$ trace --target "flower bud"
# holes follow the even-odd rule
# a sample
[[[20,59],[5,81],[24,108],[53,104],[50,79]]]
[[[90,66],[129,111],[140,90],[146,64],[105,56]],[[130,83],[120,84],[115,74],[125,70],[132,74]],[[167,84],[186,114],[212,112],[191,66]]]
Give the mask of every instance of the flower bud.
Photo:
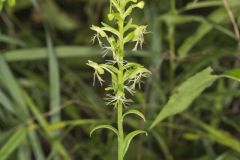
[[[112,14],[108,14],[108,18],[110,22],[111,21],[114,19],[114,15]]]
[[[142,1],[140,2],[135,6],[141,9],[143,9],[145,5],[146,4]]]

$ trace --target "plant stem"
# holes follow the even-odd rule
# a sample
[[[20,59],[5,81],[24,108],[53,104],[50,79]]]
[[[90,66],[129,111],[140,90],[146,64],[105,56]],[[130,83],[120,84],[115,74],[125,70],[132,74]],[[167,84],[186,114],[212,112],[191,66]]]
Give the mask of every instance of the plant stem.
[[[118,160],[123,160],[123,146],[124,136],[123,129],[122,118],[123,108],[122,103],[118,103],[118,130],[119,134],[118,141]]]
[[[121,95],[124,94],[124,87],[123,78],[124,70],[123,66],[124,52],[124,21],[123,19],[120,23],[119,21],[119,31],[120,35],[119,42],[119,55],[120,61],[118,65],[119,70],[118,77],[118,91],[117,95]],[[118,130],[119,134],[118,141],[118,160],[123,160],[124,154],[124,148],[123,144],[124,140],[123,121],[122,122],[123,109],[123,104],[122,102],[118,102]]]

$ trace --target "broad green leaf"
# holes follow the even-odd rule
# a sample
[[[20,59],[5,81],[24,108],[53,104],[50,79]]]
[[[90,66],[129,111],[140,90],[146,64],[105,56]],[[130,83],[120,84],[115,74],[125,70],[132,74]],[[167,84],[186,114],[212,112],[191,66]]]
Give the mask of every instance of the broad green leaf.
[[[137,110],[132,109],[130,110],[129,110],[125,113],[124,113],[122,117],[122,122],[126,116],[130,114],[134,114],[138,116],[144,120],[145,121],[146,121],[145,117],[141,112]]]
[[[91,137],[93,133],[94,132],[99,129],[108,129],[112,131],[118,136],[118,130],[110,125],[100,125],[95,127],[91,130],[90,135]]]
[[[150,128],[151,129],[157,125],[158,123],[167,118],[176,114],[180,113],[184,111],[191,105],[192,101],[198,97],[205,89],[212,85],[212,83],[219,77],[211,74],[213,70],[210,68],[208,68],[190,78],[186,81],[177,89],[176,93],[172,95],[167,103],[155,119],[151,125]]]
[[[138,135],[141,134],[146,134],[147,137],[147,132],[145,131],[139,130],[135,130],[137,131],[134,131],[130,133],[125,137],[123,145],[124,145],[124,157],[126,153],[133,138]]]
[[[0,158],[1,160],[5,160],[8,159],[8,158],[15,150],[21,143],[26,137],[27,135],[27,129],[25,128],[18,128],[18,129],[8,140],[3,146],[0,150]]]

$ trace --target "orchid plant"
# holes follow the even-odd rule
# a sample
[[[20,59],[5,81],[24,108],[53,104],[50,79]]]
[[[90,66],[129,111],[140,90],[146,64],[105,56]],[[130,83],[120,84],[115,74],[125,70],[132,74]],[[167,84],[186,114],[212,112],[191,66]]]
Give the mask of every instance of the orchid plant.
[[[6,1],[10,7],[14,6],[15,4],[15,0],[0,0],[0,11],[1,11],[5,3]]]
[[[136,136],[143,133],[148,134],[144,131],[140,130],[136,130],[130,133],[125,136],[123,126],[123,122],[125,117],[130,114],[134,114],[140,117],[145,121],[145,117],[140,111],[133,109],[127,109],[126,106],[133,102],[130,98],[127,98],[127,95],[134,95],[137,87],[142,83],[142,79],[147,77],[151,74],[149,70],[137,63],[132,62],[128,62],[125,58],[125,45],[128,43],[134,43],[133,49],[135,52],[138,48],[142,48],[144,40],[144,36],[147,32],[147,26],[134,24],[132,19],[130,16],[132,12],[135,8],[144,9],[144,2],[140,0],[110,0],[110,10],[108,15],[108,19],[114,23],[116,27],[114,27],[102,22],[102,26],[100,27],[92,25],[91,29],[96,32],[93,38],[93,42],[97,41],[100,46],[103,50],[103,55],[111,54],[112,60],[106,60],[106,63],[102,64],[97,63],[89,60],[87,64],[94,69],[94,78],[93,82],[94,85],[97,80],[102,86],[104,82],[103,76],[106,72],[111,75],[111,85],[110,85],[104,89],[108,92],[105,99],[107,105],[112,106],[116,108],[118,117],[117,120],[117,129],[110,125],[100,125],[96,127],[91,131],[90,136],[95,131],[102,128],[111,130],[117,135],[118,139],[118,160],[123,160],[126,153],[129,147],[131,140]]]

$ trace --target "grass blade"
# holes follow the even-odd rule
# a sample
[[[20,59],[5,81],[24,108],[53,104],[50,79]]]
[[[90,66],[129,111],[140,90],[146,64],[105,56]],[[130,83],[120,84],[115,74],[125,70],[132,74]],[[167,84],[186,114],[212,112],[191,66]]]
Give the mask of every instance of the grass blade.
[[[47,59],[48,57],[48,55],[47,48],[35,48],[33,49],[22,49],[9,51],[4,53],[3,56],[6,60],[7,61],[11,62],[18,61],[29,61],[36,60]],[[60,46],[56,47],[56,53],[58,58],[66,58],[85,57],[97,56],[101,57],[101,53],[99,50],[86,46],[80,46],[82,47],[76,46]],[[128,54],[128,56],[142,56],[146,57],[150,55],[149,52],[147,52],[141,51],[143,52],[138,52],[138,54]]]
[[[209,137],[218,143],[226,146],[240,153],[240,141],[239,141],[233,137],[233,136],[228,133],[224,131],[213,127],[202,122],[196,118],[190,115],[186,114],[185,113],[184,117],[191,121],[199,126],[207,132]]]
[[[186,39],[183,43],[178,50],[180,58],[181,57],[185,57],[192,48],[208,33],[214,28],[214,26],[210,24],[208,23],[210,22],[205,22],[200,25],[195,33],[191,36]],[[209,15],[208,19],[212,21],[216,24],[220,23],[224,21],[231,21],[228,19],[228,15],[226,13],[225,7],[224,9],[223,7],[215,11],[211,14]],[[233,8],[236,13],[239,13],[240,11],[240,7],[235,6],[234,8]]]
[[[18,114],[21,114],[21,117],[25,117],[22,115],[27,115],[27,109],[25,101],[23,100],[21,90],[9,67],[4,58],[0,55],[0,81],[2,84],[2,86],[4,86],[14,100],[17,105],[17,108],[14,108],[19,111]],[[20,112],[19,108],[23,109]]]
[[[11,137],[7,142],[1,149],[0,152],[0,159],[3,160],[7,159],[15,150],[21,143],[26,137],[27,133],[27,132],[26,128],[19,128]]]
[[[49,125],[47,121],[41,112],[40,112],[31,99],[27,94],[28,93],[24,93],[24,99],[25,99],[27,103],[29,108],[38,121],[40,125],[43,129],[50,140],[52,140],[54,138],[53,133],[48,130],[48,127]],[[60,142],[59,140],[55,139],[56,140],[52,142],[54,149],[60,153],[64,159],[64,160],[68,160],[70,159],[66,149],[64,147]]]
[[[57,110],[60,105],[60,79],[58,63],[55,51],[53,47],[52,41],[50,35],[48,31],[46,31],[46,38],[47,42],[48,54],[49,76],[50,94],[50,109],[53,110]],[[57,113],[51,116],[51,123],[55,123],[61,120],[60,112],[57,112]]]

